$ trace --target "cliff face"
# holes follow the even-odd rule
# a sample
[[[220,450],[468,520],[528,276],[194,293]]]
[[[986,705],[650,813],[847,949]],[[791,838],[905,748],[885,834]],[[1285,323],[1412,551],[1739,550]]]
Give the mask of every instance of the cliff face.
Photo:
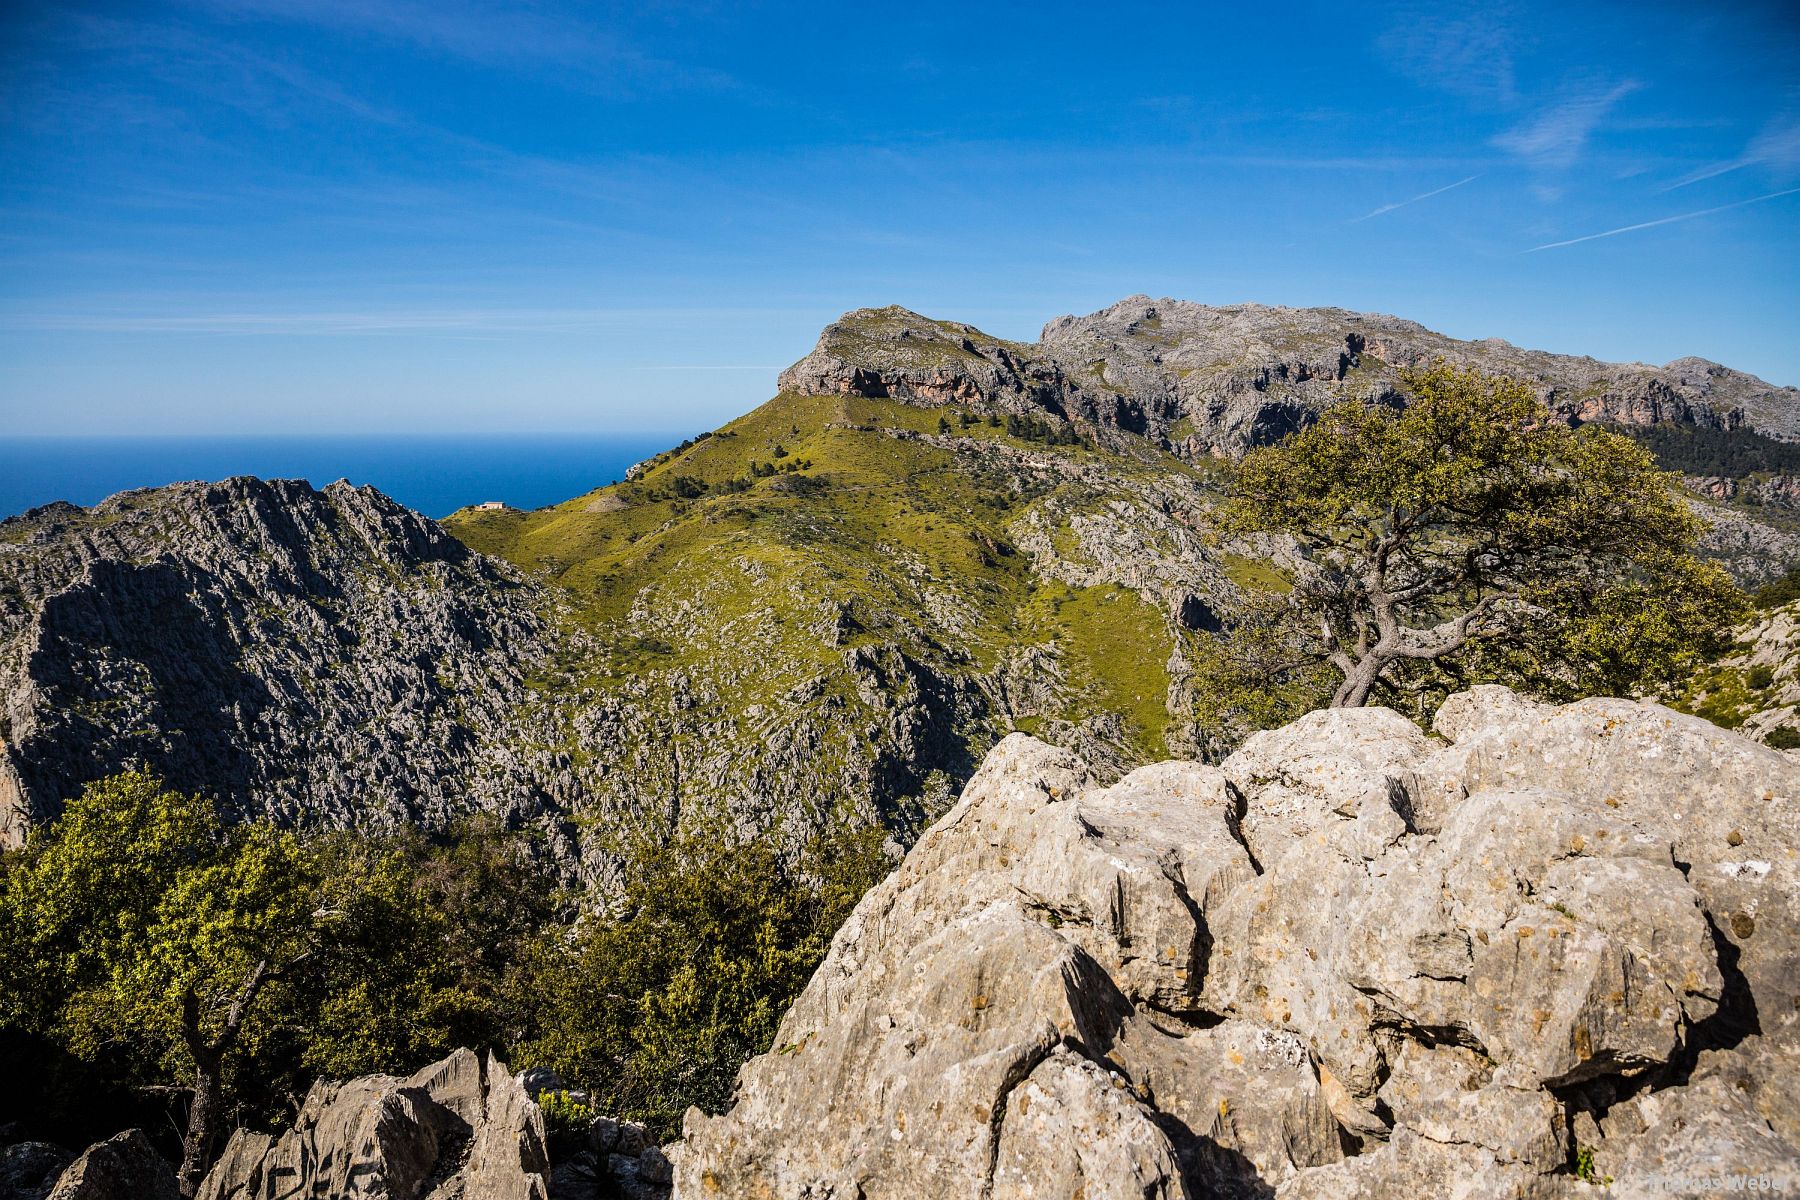
[[[1399,318],[1327,308],[1299,309],[1256,305],[1212,306],[1136,295],[1086,317],[1065,316],[1048,322],[1036,344],[1006,342],[959,323],[931,320],[898,308],[854,311],[827,328],[814,351],[782,376],[784,390],[900,398],[917,404],[988,403],[1019,411],[1041,410],[1165,442],[1186,458],[1235,453],[1290,433],[1335,399],[1396,401],[1399,370],[1440,360],[1527,380],[1552,410],[1572,421],[1643,425],[1670,422],[1722,429],[1751,428],[1776,437],[1800,437],[1800,389],[1779,387],[1699,358],[1680,358],[1660,368],[1520,349],[1497,339],[1461,342]]]
[[[372,490],[338,483],[318,492],[300,481],[231,480],[120,494],[89,510],[58,504],[0,523],[0,838],[16,842],[29,824],[51,818],[87,782],[136,764],[233,805],[240,815],[294,824],[375,825],[414,821],[435,827],[479,807],[517,820],[548,809],[547,773],[522,750],[527,677],[549,653],[548,606],[540,589],[503,565],[475,554],[430,522]]]
[[[1018,735],[994,749],[955,806],[856,910],[779,1031],[774,1050],[742,1069],[735,1107],[715,1117],[691,1109],[676,1147],[676,1195],[1204,1197],[1575,1196],[1608,1175],[1629,1195],[1655,1194],[1656,1179],[1800,1172],[1800,1016],[1793,992],[1800,975],[1800,761],[1648,703],[1596,699],[1555,709],[1484,687],[1452,698],[1436,716],[1436,740],[1387,709],[1322,712],[1254,738],[1219,767],[1163,762],[1102,787],[1079,757]]]

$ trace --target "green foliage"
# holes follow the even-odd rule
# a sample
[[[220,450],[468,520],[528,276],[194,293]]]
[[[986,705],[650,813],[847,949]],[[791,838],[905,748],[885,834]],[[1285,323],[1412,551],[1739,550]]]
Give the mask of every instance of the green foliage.
[[[1794,568],[1781,577],[1757,589],[1752,595],[1752,599],[1757,607],[1766,610],[1776,608],[1800,599],[1800,568]]]
[[[1072,423],[1064,421],[1047,421],[1034,416],[1009,413],[1005,419],[1005,428],[1008,435],[1022,440],[1043,442],[1053,446],[1065,445],[1078,446],[1086,444]]]
[[[5,935],[0,985],[10,1011],[58,1041],[78,1061],[125,1057],[143,1078],[179,1077],[195,1066],[183,1026],[184,1003],[194,1003],[199,1036],[211,1042],[223,1034],[229,1011],[259,962],[274,970],[311,956],[334,917],[339,884],[310,864],[295,837],[259,826],[227,830],[205,802],[165,790],[156,779],[139,771],[91,785],[56,822],[36,833],[5,874],[0,916]]]
[[[1286,591],[1248,589],[1242,607],[1233,614],[1233,623],[1224,637],[1199,640],[1192,652],[1196,684],[1192,714],[1199,729],[1206,731],[1205,747],[1210,758],[1223,757],[1249,732],[1277,727],[1328,703],[1340,676],[1329,663],[1296,637],[1293,627],[1294,613]]]
[[[483,822],[443,845],[412,833],[377,840],[346,833],[306,839],[261,825],[225,826],[207,802],[168,790],[148,774],[130,773],[94,784],[0,868],[0,1041],[24,1056],[32,1084],[21,1115],[52,1130],[113,1131],[136,1097],[178,1093],[193,1084],[197,1056],[218,1052],[226,1115],[233,1121],[272,1122],[318,1074],[341,1077],[378,1070],[409,1071],[461,1045],[504,1048],[518,1038],[518,968],[552,911],[553,891],[516,839]],[[229,1026],[234,1003],[247,995],[239,1025]],[[246,993],[261,964],[262,984]],[[183,1019],[191,997],[194,1027]]]
[[[459,1046],[506,1051],[526,1033],[517,994],[531,985],[525,972],[541,930],[554,924],[560,912],[556,882],[522,837],[508,832],[490,817],[478,817],[460,825],[447,840],[434,842],[415,830],[377,839],[345,833],[320,840],[311,848],[325,868],[359,881],[342,929],[316,968],[292,989],[293,1008],[281,1016],[308,1029],[296,1063],[298,1077],[341,1077],[420,1066]],[[266,1067],[278,1073],[286,1064],[277,1060]]]
[[[1360,705],[1376,690],[1415,701],[1478,681],[1506,681],[1552,697],[1624,693],[1680,677],[1717,650],[1745,601],[1724,572],[1694,557],[1700,525],[1638,445],[1599,429],[1573,430],[1555,421],[1522,384],[1441,366],[1406,377],[1415,397],[1402,411],[1345,403],[1285,442],[1249,453],[1236,472],[1225,522],[1235,531],[1284,533],[1298,541],[1307,564],[1284,606],[1272,605],[1240,627],[1249,646],[1220,652],[1226,661],[1267,671],[1276,689],[1298,688],[1301,704],[1320,699],[1318,667],[1328,663],[1340,678],[1331,702]],[[1248,702],[1230,690],[1250,681],[1243,669],[1227,671],[1213,707],[1247,709]]]
[[[626,848],[622,897],[616,910],[587,919],[572,939],[550,939],[541,947],[538,1035],[523,1052],[593,1093],[602,1112],[644,1121],[661,1136],[672,1136],[690,1103],[718,1112],[728,1104],[737,1067],[770,1047],[780,1017],[821,960],[831,935],[861,895],[889,867],[880,828],[844,826],[811,842],[798,857],[785,851],[774,832],[747,836],[725,820],[701,818],[668,837],[640,832]]]
[[[1800,473],[1800,444],[1780,441],[1747,428],[1728,430],[1664,422],[1649,426],[1619,426],[1617,431],[1648,449],[1662,468],[1690,475],[1741,477],[1758,473]]]
[[[0,1048],[23,1082],[7,1097],[40,1135],[92,1140],[127,1124],[164,1125],[142,1107],[143,1097],[178,1096],[193,1083],[194,1053],[182,1030],[183,996],[194,992],[209,1040],[259,961],[274,965],[221,1065],[226,1122],[274,1125],[315,1078],[410,1072],[462,1045],[557,1068],[601,1100],[586,1108],[564,1095],[542,1100],[550,1127],[585,1128],[597,1111],[649,1120],[668,1134],[690,1103],[722,1107],[738,1066],[769,1046],[780,1016],[811,975],[842,919],[890,864],[879,826],[839,821],[801,848],[692,815],[680,832],[644,828],[617,846],[625,863],[618,907],[571,924],[527,839],[481,819],[439,842],[412,831],[380,838],[343,832],[307,839],[261,826],[226,827],[207,804],[138,772],[95,784],[21,851],[0,859]]]
[[[1764,743],[1772,748],[1784,750],[1800,749],[1800,728],[1790,725],[1783,725],[1772,730],[1764,737]]]
[[[545,1119],[546,1131],[550,1138],[557,1139],[584,1134],[600,1114],[595,1108],[574,1098],[565,1090],[541,1093],[536,1100]]]
[[[1595,1164],[1594,1151],[1593,1147],[1577,1145],[1574,1168],[1575,1176],[1585,1183],[1597,1186],[1611,1185],[1612,1180],[1611,1176],[1602,1177],[1598,1174]]]

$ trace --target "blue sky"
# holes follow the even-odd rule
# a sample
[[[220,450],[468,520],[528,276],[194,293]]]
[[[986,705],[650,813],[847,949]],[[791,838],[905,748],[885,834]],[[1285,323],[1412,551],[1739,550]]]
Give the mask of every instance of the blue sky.
[[[1135,291],[1220,303],[1326,304],[1398,313],[1449,333],[1630,361],[1705,355],[1783,383],[1800,383],[1800,23],[1793,4],[1085,5],[472,4],[457,0],[223,0],[119,5],[11,1],[0,8],[0,429],[18,433],[182,433],[701,429],[758,404],[829,319],[850,307],[896,303],[1026,339],[1055,314],[1090,311]]]

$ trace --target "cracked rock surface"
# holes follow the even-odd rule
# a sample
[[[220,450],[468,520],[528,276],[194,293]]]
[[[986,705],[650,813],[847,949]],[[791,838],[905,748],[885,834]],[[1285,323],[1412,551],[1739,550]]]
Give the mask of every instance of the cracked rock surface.
[[[296,1196],[367,1197],[374,1200],[548,1200],[551,1176],[543,1118],[536,1103],[497,1059],[462,1049],[406,1079],[374,1074],[343,1083],[315,1082],[292,1128],[277,1137],[239,1129],[199,1189],[200,1200],[268,1200]]]
[[[53,818],[85,783],[132,766],[145,766],[177,786],[221,798],[242,818],[302,825],[390,827],[414,822],[438,829],[477,809],[517,822],[556,812],[570,774],[536,748],[527,679],[555,645],[542,590],[503,564],[473,552],[428,520],[374,490],[340,481],[317,491],[302,481],[238,478],[121,493],[89,509],[57,503],[0,523],[0,846],[17,844],[31,826]]]
[[[893,876],[864,898],[782,1025],[773,1051],[742,1069],[735,1106],[717,1117],[691,1110],[673,1158],[677,1196],[862,1197],[962,1196],[1371,1198],[1397,1195],[1557,1197],[1597,1193],[1581,1176],[1614,1179],[1612,1195],[1650,1194],[1671,1178],[1738,1172],[1800,1176],[1800,862],[1800,763],[1739,736],[1653,704],[1601,699],[1553,708],[1486,686],[1448,700],[1430,737],[1386,709],[1322,712],[1254,738],[1218,767],[1172,762],[1140,769],[1107,787],[1081,759],[1020,734],[1005,739]]]

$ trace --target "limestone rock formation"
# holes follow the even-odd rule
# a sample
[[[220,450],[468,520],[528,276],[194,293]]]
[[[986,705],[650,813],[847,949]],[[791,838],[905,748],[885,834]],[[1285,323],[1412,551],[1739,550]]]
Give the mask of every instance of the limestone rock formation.
[[[677,1197],[1113,1196],[1339,1198],[1405,1195],[1573,1197],[1607,1174],[1624,1194],[1646,1194],[1660,1178],[1734,1171],[1800,1176],[1800,763],[1783,754],[1654,704],[1602,699],[1553,708],[1486,686],[1447,701],[1430,736],[1386,709],[1321,712],[1253,738],[1220,766],[1160,763],[1104,787],[1076,756],[1016,734],[992,751],[955,806],[857,908],[766,1054],[741,1070],[735,1106],[716,1117],[691,1110],[673,1155]]]
[[[1738,478],[1727,476],[1686,476],[1683,481],[1689,489],[1711,500],[1721,502],[1735,501],[1752,505],[1791,510],[1800,509],[1800,475],[1767,475]]]
[[[1779,387],[1699,358],[1679,358],[1660,368],[1519,349],[1499,339],[1458,341],[1397,317],[1327,308],[1298,309],[1251,304],[1216,306],[1139,295],[1084,317],[1063,316],[1046,324],[1037,343],[1007,342],[960,323],[933,320],[897,307],[854,311],[827,328],[814,351],[781,375],[784,391],[890,397],[925,405],[982,404],[1020,412],[1047,412],[1159,440],[1187,458],[1238,452],[1293,432],[1334,399],[1396,402],[1398,370],[1441,360],[1527,380],[1552,409],[1571,421],[1645,425],[1670,422],[1727,430],[1744,427],[1782,438],[1800,437],[1800,389]]]
[[[521,818],[547,809],[551,772],[523,760],[530,740],[507,720],[523,703],[525,677],[550,650],[540,591],[502,564],[473,553],[435,525],[370,488],[245,479],[122,493],[91,509],[54,505],[0,523],[0,845],[17,842],[29,825],[52,817],[86,782],[132,765],[148,766],[178,786],[218,797],[244,816],[293,823],[361,825],[407,822],[441,825],[477,806]]]
[[[169,1163],[160,1157],[141,1130],[132,1129],[90,1147],[64,1171],[48,1194],[48,1200],[176,1200],[179,1193],[175,1172]]]
[[[317,1082],[309,1092],[293,1128],[276,1137],[239,1129],[207,1176],[198,1195],[204,1200],[270,1200],[290,1196],[354,1196],[377,1200],[548,1200],[550,1175],[542,1112],[500,1062],[463,1049],[405,1079],[375,1074],[343,1083]]]

